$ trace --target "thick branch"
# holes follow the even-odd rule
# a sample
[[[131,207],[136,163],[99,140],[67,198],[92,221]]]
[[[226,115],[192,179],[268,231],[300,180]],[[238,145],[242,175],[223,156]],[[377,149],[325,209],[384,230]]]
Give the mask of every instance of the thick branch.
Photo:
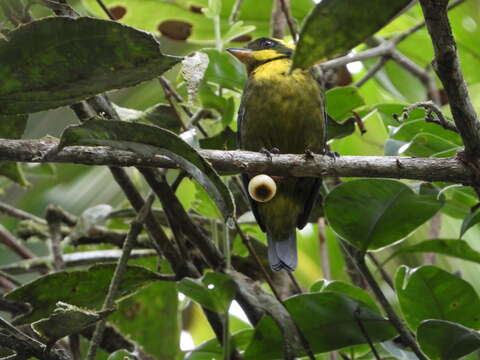
[[[456,44],[452,32],[448,17],[448,0],[422,0],[420,1],[429,33],[431,37],[435,53],[434,68],[442,83],[447,93],[454,121],[465,144],[465,151],[467,156],[471,157],[478,153],[480,149],[480,122],[475,111],[469,95],[466,83],[461,70],[456,50]]]
[[[275,155],[271,158],[259,153],[240,151],[201,150],[200,153],[219,171],[225,173],[267,173],[272,175],[321,177],[326,176],[349,177],[372,177],[395,178],[429,181],[442,181],[466,184],[471,184],[471,172],[462,162],[454,158],[417,158],[385,156],[341,156],[335,159],[328,156],[316,155],[309,157],[302,155]],[[115,150],[104,147],[73,147],[67,148],[56,154],[48,156],[49,152],[55,149],[58,144],[57,140],[47,139],[40,140],[0,140],[0,161],[5,160],[21,162],[37,162],[75,163],[90,165],[155,167],[166,168],[172,168],[176,167],[174,162],[163,156],[146,156],[125,151]]]

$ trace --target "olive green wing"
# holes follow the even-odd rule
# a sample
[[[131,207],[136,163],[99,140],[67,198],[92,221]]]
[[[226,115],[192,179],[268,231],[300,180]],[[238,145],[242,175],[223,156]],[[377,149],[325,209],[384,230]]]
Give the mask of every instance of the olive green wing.
[[[249,200],[251,209],[257,222],[261,229],[264,233],[266,230],[265,226],[261,217],[258,210],[257,203],[253,200],[248,192],[248,186],[250,179],[249,174],[241,174],[242,181],[245,192]],[[244,102],[245,95],[242,98],[239,109],[237,119],[237,142],[238,148],[242,149],[242,135],[241,131],[242,127],[242,123],[247,120],[246,117],[246,108]],[[247,91],[248,88],[244,90]]]

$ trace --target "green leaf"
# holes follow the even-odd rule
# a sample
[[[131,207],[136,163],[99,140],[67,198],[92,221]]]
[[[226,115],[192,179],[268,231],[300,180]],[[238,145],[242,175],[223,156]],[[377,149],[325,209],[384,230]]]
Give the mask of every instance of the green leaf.
[[[0,114],[25,114],[71,104],[78,101],[109,90],[131,86],[159,76],[182,59],[168,56],[162,54],[158,43],[153,36],[117,22],[90,18],[48,17],[24,25],[9,33],[9,40],[0,40],[0,56],[2,63],[0,70]]]
[[[286,300],[285,304],[293,319],[307,339],[313,352],[318,353],[336,350],[349,346],[368,343],[359,326],[360,320],[373,343],[387,340],[395,336],[396,332],[390,323],[378,313],[372,310],[368,306],[345,295],[332,292],[322,292],[295,296]],[[270,317],[264,317],[256,327],[252,340],[244,355],[245,360],[254,359],[260,359],[265,360],[283,358],[283,342],[280,331]]]
[[[25,131],[28,119],[28,115],[14,115],[4,116],[0,115],[0,139],[20,139]],[[0,162],[0,175],[4,176],[17,183],[22,186],[28,186],[29,184],[25,177],[24,173],[21,167],[18,163],[5,161],[6,162]]]
[[[216,338],[214,338],[201,344],[197,347],[185,357],[185,360],[223,360],[223,347],[221,346]],[[231,335],[230,340],[232,345],[238,350],[244,350],[250,341],[254,331],[251,329],[244,329],[246,330],[241,330],[236,333]]]
[[[358,88],[351,86],[347,86],[345,87],[338,87],[327,91],[325,95],[327,112],[332,118],[338,121],[344,120],[346,116],[347,117],[352,115],[351,111],[361,106],[365,105],[364,99],[360,94]]]
[[[235,207],[232,196],[228,188],[222,181],[220,177],[207,161],[193,148],[175,134],[162,128],[136,123],[130,123],[121,121],[91,120],[79,126],[70,126],[63,132],[59,146],[60,149],[69,146],[109,146],[119,149],[134,151],[143,155],[161,154],[170,158],[191,175],[206,189],[211,197],[215,200],[216,204],[225,218],[233,217],[235,213]]]
[[[234,39],[247,34],[255,30],[255,26],[251,25],[243,25],[243,21],[237,21],[229,28],[227,32],[223,37],[222,39],[223,43],[227,43],[233,40]]]
[[[185,278],[178,282],[178,290],[184,294],[208,309],[223,314],[227,312],[231,302],[235,296],[236,288],[235,282],[228,276],[224,274],[209,272],[200,279]]]
[[[237,149],[237,134],[233,131],[227,126],[223,131],[216,135],[211,137],[207,138],[200,139],[200,147],[203,149],[229,150],[233,150]]]
[[[327,291],[339,293],[349,296],[351,298],[361,302],[372,310],[378,312],[379,312],[379,309],[375,302],[369,294],[364,290],[351,284],[342,281],[332,280],[334,281],[322,280],[312,285],[311,290],[313,292]]]
[[[143,111],[125,108],[112,104],[122,120],[126,121],[148,123],[167,129],[176,133],[179,133],[181,129],[181,124],[175,110],[171,105],[165,104],[157,104],[150,107]]]
[[[477,208],[471,213],[463,220],[460,232],[460,238],[472,227],[480,222],[480,208]]]
[[[354,133],[355,129],[355,120],[352,118],[340,123],[336,121],[332,118],[327,119],[327,140],[335,139],[339,139],[345,137]]]
[[[423,320],[430,319],[438,319],[456,322],[465,326],[476,329],[480,329],[480,317],[478,311],[480,307],[480,300],[477,294],[473,288],[468,282],[437,267],[433,266],[422,266],[418,268],[412,269],[402,265],[397,272],[395,279],[395,288],[404,317],[411,329],[416,329]]]
[[[52,314],[47,319],[42,319],[31,324],[32,329],[47,343],[52,344],[66,336],[78,333],[87,328],[93,325],[98,321],[109,315],[113,310],[97,312],[82,308],[59,301],[56,305],[56,307]]]
[[[322,0],[311,12],[303,25],[293,60],[293,68],[307,68],[320,60],[344,53],[358,45],[386,25],[395,16],[410,3],[410,0],[394,0],[386,2],[382,0],[371,0],[367,2],[360,0]]]
[[[60,301],[83,308],[94,309],[101,307],[107,292],[116,264],[103,264],[93,266],[87,270],[73,271],[69,272],[63,271],[50,274],[40,277],[31,282],[16,288],[5,296],[9,300],[28,302],[32,307],[32,313],[22,315],[14,320],[14,324],[19,325],[30,323],[49,317],[56,307],[57,302]],[[128,266],[117,294],[117,301],[120,301],[136,292],[157,279],[155,273],[143,267],[135,266]]]
[[[327,219],[333,230],[341,237],[359,249],[364,250],[374,250],[389,245],[406,237],[435,214],[443,206],[443,201],[437,199],[436,194],[431,192],[425,187],[421,188],[420,194],[415,194],[411,188],[399,181],[382,179],[362,179],[343,183],[332,190],[325,199],[324,208]]]
[[[420,325],[417,331],[417,338],[422,351],[432,360],[455,360],[463,357],[475,351],[480,349],[480,334],[473,330],[452,322],[441,320],[432,319],[423,321]]]
[[[199,97],[203,107],[207,109],[214,109],[218,111],[222,116],[222,121],[224,125],[228,125],[233,120],[235,107],[235,103],[233,97],[227,97],[217,95],[211,88],[208,84],[202,84],[199,93]]]
[[[208,55],[209,59],[209,64],[205,74],[205,81],[215,83],[222,87],[233,90],[241,90],[243,89],[247,79],[246,71],[243,64],[235,58],[227,53],[221,53],[214,49],[205,49],[201,51]]]
[[[421,109],[417,109],[411,112],[406,120],[399,122],[393,119],[394,114],[401,115],[405,106],[402,104],[383,104],[375,106],[389,130],[390,139],[398,141],[404,142],[398,154],[417,157],[445,157],[450,156],[457,152],[462,145],[462,140],[458,134],[450,131],[446,131],[441,127],[436,124],[430,123],[425,121],[425,110]]]
[[[435,253],[470,261],[480,264],[480,253],[476,251],[465,241],[458,239],[431,239],[433,240],[428,240],[412,245],[403,247],[394,252],[385,262],[389,261],[392,258],[400,254],[409,253]]]
[[[132,340],[141,345],[144,350],[149,354],[154,356],[159,359],[174,359],[179,352],[179,342],[181,329],[178,319],[179,313],[178,302],[178,295],[175,282],[158,281],[151,285],[147,288],[123,301],[118,306],[118,310],[111,315],[108,320],[111,323],[123,334],[127,334]],[[156,268],[157,264],[157,259],[141,260],[136,260],[136,264],[144,265],[150,268]],[[162,273],[170,273],[169,266],[166,262],[160,262]]]

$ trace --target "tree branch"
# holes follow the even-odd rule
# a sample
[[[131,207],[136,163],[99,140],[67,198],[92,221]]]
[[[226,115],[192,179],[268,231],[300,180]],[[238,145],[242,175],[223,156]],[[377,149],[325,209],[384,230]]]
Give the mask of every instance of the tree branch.
[[[377,177],[432,181],[441,181],[468,184],[472,183],[472,174],[468,167],[456,158],[419,158],[384,156],[341,156],[334,159],[328,156],[317,155],[307,158],[303,155],[281,154],[269,158],[263,154],[244,151],[201,150],[200,154],[206,158],[217,170],[223,173],[265,173],[275,175],[299,177],[303,176],[314,177],[334,176],[339,177]],[[48,154],[58,146],[58,141],[47,138],[39,140],[0,140],[0,161],[32,162],[37,163],[49,162],[60,163],[73,163],[91,165],[101,165],[122,167],[131,166],[169,168],[176,168],[176,164],[171,160],[163,156],[146,156],[126,151],[116,150],[104,147],[73,147],[67,148],[53,155]]]
[[[471,158],[480,152],[480,122],[472,104],[464,77],[462,73],[456,49],[457,49],[448,17],[448,0],[420,0],[426,23],[433,45],[435,53],[434,68],[443,85],[448,97],[453,117],[457,128],[465,144],[465,153],[467,158]]]

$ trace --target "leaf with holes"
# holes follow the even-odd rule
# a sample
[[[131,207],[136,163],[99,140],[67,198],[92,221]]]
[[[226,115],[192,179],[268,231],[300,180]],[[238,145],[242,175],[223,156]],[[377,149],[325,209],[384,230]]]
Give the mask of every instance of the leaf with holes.
[[[398,181],[382,179],[362,179],[343,183],[332,190],[325,199],[324,204],[325,213],[329,223],[334,231],[341,237],[359,249],[364,250],[371,250],[378,249],[391,244],[404,238],[433,216],[443,205],[443,199],[437,199],[437,193],[429,186],[422,186],[418,195],[410,187]]]
[[[184,294],[208,309],[223,314],[227,312],[231,302],[235,296],[236,288],[235,282],[228,276],[224,274],[211,272],[208,273],[200,279],[184,278],[178,284],[178,290]]]
[[[412,0],[392,0],[387,2],[382,0],[370,0],[366,2],[362,0],[323,0],[313,9],[304,22],[293,60],[293,68],[307,68],[321,60],[341,54],[353,48],[382,28],[409,4]]]
[[[468,282],[437,267],[433,266],[422,266],[418,268],[412,269],[402,265],[397,272],[395,278],[395,288],[404,317],[411,329],[415,330],[422,321],[428,319],[438,319],[456,322],[462,325],[476,329],[480,329],[480,317],[478,310],[480,307],[480,299],[472,286]]]
[[[127,87],[157,77],[179,62],[181,58],[168,56],[161,53],[159,44],[152,35],[115,22],[91,18],[49,17],[23,25],[8,34],[8,40],[0,39],[0,56],[2,63],[0,70],[0,114],[25,114],[72,104],[78,101],[109,90]]]
[[[432,360],[455,360],[463,357],[471,353],[480,349],[480,335],[478,332],[455,323],[447,321],[434,319],[422,321],[417,331],[417,338],[422,351]]]
[[[158,127],[137,123],[130,123],[121,121],[91,120],[79,126],[70,126],[63,132],[59,146],[60,149],[69,146],[110,146],[114,148],[133,151],[146,156],[161,154],[170,158],[197,180],[208,192],[226,219],[235,215],[235,207],[232,195],[227,187],[213,168],[196,150],[172,132]]]
[[[103,264],[93,266],[86,270],[74,271],[62,271],[45,275],[15,289],[6,295],[6,299],[27,302],[32,306],[32,312],[20,316],[14,320],[14,324],[19,325],[30,323],[49,317],[56,307],[57,302],[60,301],[83,308],[94,309],[100,308],[104,301],[116,264]],[[128,266],[119,288],[116,299],[120,301],[146,286],[157,279],[157,274],[143,267],[137,266]]]

